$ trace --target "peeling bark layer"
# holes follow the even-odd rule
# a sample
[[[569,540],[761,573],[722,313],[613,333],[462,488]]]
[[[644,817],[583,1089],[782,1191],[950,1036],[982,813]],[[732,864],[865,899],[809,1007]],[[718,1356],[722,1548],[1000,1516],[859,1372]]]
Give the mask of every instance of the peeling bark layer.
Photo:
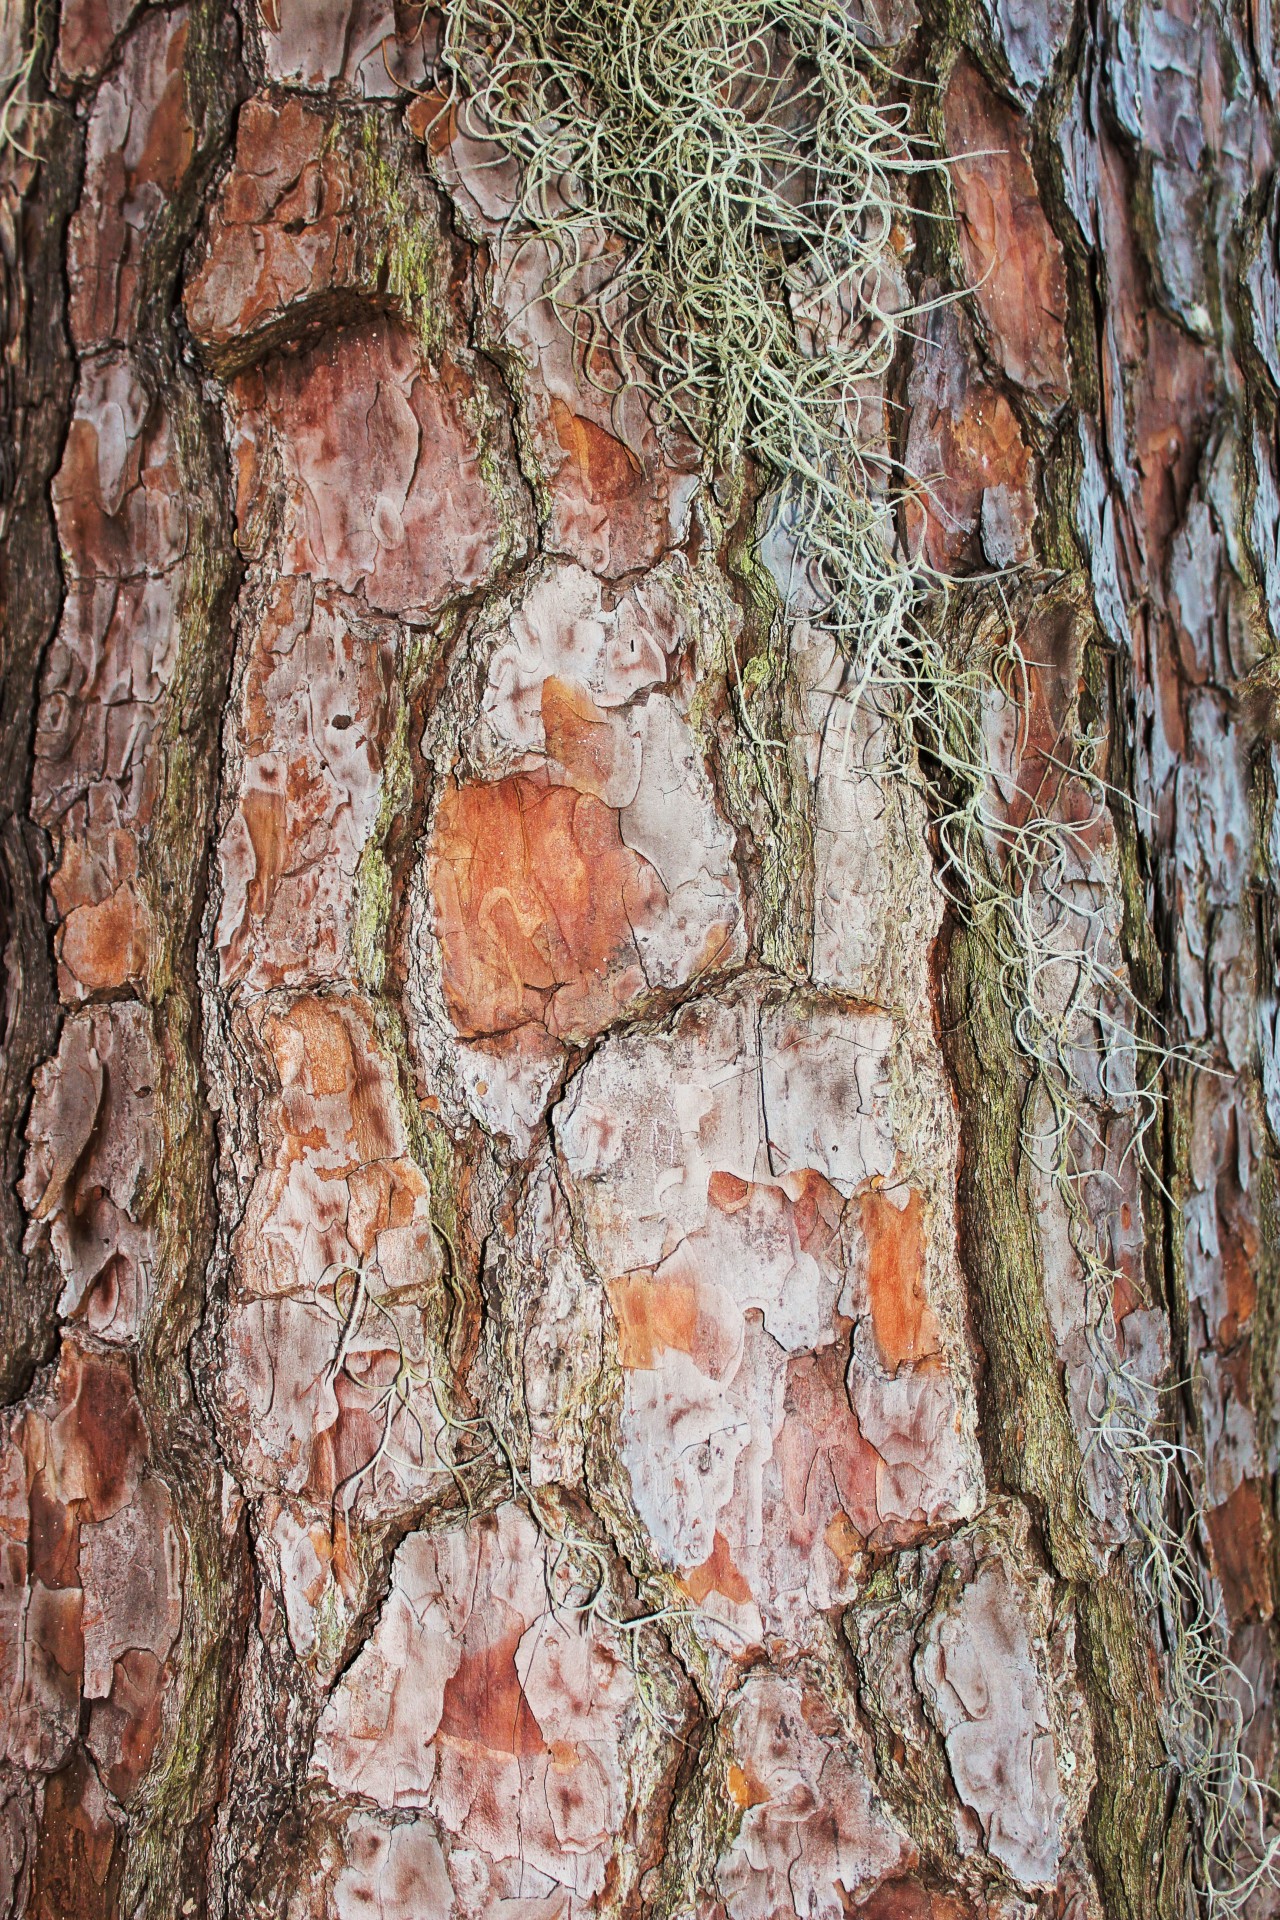
[[[1278,1046],[1276,644],[1280,634],[1280,358],[1273,23],[1222,5],[867,10],[866,35],[917,88],[919,123],[948,161],[901,210],[906,281],[925,307],[875,403],[877,442],[909,471],[901,542],[957,584],[935,616],[950,658],[979,661],[1011,627],[1027,673],[979,695],[982,895],[956,886],[943,833],[948,771],[900,740],[816,625],[783,616],[784,541],[754,545],[759,473],[704,484],[698,451],[631,390],[611,398],[554,310],[547,250],[512,223],[513,162],[439,82],[437,20],[386,0],[43,1],[0,26],[11,138],[0,152],[3,1036],[0,1048],[0,1911],[7,1915],[553,1920],[592,1913],[714,1920],[942,1920],[1187,1915],[1205,1903],[1207,1802],[1181,1753],[1175,1621],[1148,1606],[1136,1459],[1179,1448],[1159,1520],[1211,1596],[1258,1780],[1274,1774]],[[1063,864],[1017,897],[1055,953],[1043,993],[1066,1000],[1081,939],[1096,962],[1059,1032],[1078,1099],[1061,1120],[974,900],[1007,896],[1026,831],[1052,833]],[[1208,1871],[1242,1890],[1264,1828]],[[1278,1910],[1267,1881],[1238,1910]]]

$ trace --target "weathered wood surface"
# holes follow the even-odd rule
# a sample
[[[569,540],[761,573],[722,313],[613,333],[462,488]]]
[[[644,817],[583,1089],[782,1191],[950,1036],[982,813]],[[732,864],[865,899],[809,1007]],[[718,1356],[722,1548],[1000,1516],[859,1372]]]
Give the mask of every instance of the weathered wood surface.
[[[1192,1910],[1197,1816],[1162,1748],[1160,1667],[1128,1573],[1126,1485],[1092,1433],[1103,1392],[1069,1215],[1024,1142],[1026,1078],[978,936],[945,906],[922,783],[893,775],[830,654],[799,625],[774,700],[774,812],[751,777],[734,694],[760,647],[760,601],[738,528],[700,513],[693,453],[592,386],[542,292],[546,261],[510,239],[502,158],[430,94],[431,22],[386,0],[67,1],[5,16],[4,64],[41,39],[0,177],[4,681],[0,720],[0,914],[4,943],[0,1220],[0,1913],[26,1915],[548,1920],[597,1912],[723,1920],[1182,1916]],[[1112,952],[1163,1030],[1214,1068],[1168,1067],[1153,1179],[1101,1082],[1084,1194],[1114,1269],[1117,1350],[1139,1379],[1180,1382],[1164,1412],[1204,1462],[1197,1538],[1252,1704],[1248,1749],[1263,1778],[1274,1766],[1276,1374],[1275,1147],[1280,1128],[1280,778],[1274,657],[1280,626],[1280,372],[1274,20],[1258,6],[1005,4],[913,12],[878,23],[902,70],[937,83],[920,110],[948,161],[954,220],[920,220],[905,264],[917,290],[974,290],[932,311],[893,376],[887,430],[923,487],[903,531],[958,576],[998,571],[1032,672],[1023,713],[990,712],[992,802],[1015,824],[1043,795],[1080,827]],[[1111,799],[1092,811],[1059,762],[1084,740]],[[586,1565],[598,1591],[585,1614],[552,1604]]]

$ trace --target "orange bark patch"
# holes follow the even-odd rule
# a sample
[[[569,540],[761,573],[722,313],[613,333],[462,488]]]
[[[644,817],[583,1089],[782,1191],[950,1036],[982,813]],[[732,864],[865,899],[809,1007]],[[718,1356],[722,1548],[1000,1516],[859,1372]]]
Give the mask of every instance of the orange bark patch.
[[[576,414],[557,396],[551,402],[553,426],[560,446],[576,467],[584,493],[595,504],[608,504],[632,493],[643,478],[642,468],[624,443],[588,419]]]
[[[963,448],[984,489],[1003,481],[1015,486],[1021,484],[1026,476],[1029,460],[1017,419],[1005,397],[988,387],[978,387],[955,429],[958,447]]]
[[[843,1571],[847,1573],[865,1545],[865,1540],[847,1513],[841,1511],[828,1523],[823,1536],[825,1543],[835,1556]]]
[[[968,1920],[976,1912],[967,1900],[955,1895],[932,1892],[911,1876],[883,1882],[856,1911],[860,1920]]]
[[[1260,1241],[1257,1225],[1231,1163],[1219,1175],[1216,1191],[1220,1249],[1228,1312],[1213,1334],[1217,1342],[1224,1349],[1234,1344],[1253,1315],[1257,1302],[1257,1269]]]
[[[628,1370],[656,1368],[663,1352],[671,1349],[692,1353],[697,1323],[697,1297],[692,1289],[666,1284],[656,1286],[647,1274],[627,1275],[609,1285],[608,1291],[619,1332],[619,1363]]]
[[[767,1802],[770,1796],[762,1784],[735,1762],[729,1766],[727,1781],[729,1792],[735,1803],[744,1810]]]
[[[36,1587],[29,1600],[27,1627],[32,1656],[28,1654],[28,1664],[43,1668],[45,1689],[55,1672],[63,1678],[55,1690],[66,1699],[74,1699],[80,1688],[85,1656],[83,1613],[84,1597],[78,1587],[46,1591]]]
[[[1118,1329],[1131,1313],[1143,1306],[1143,1299],[1129,1275],[1119,1267],[1114,1273],[1112,1289],[1112,1312],[1115,1323]]]
[[[459,1667],[444,1689],[439,1737],[497,1753],[524,1756],[544,1753],[547,1747],[521,1687],[514,1660],[523,1631],[519,1625],[506,1633],[499,1633],[464,1651]]]
[[[722,1171],[713,1171],[708,1180],[708,1197],[710,1204],[723,1213],[731,1215],[740,1211],[750,1199],[752,1185],[735,1174]]]
[[[1209,1511],[1207,1519],[1215,1570],[1220,1581],[1230,1621],[1235,1625],[1249,1619],[1268,1618],[1273,1610],[1267,1530],[1257,1482],[1245,1478],[1225,1502]]]
[[[729,1545],[724,1535],[718,1529],[714,1536],[712,1553],[703,1564],[682,1574],[682,1585],[695,1603],[701,1604],[714,1589],[735,1604],[745,1606],[752,1604],[753,1597],[749,1584],[734,1563]]]
[[[254,917],[261,918],[269,912],[283,871],[288,833],[286,799],[282,793],[269,789],[255,788],[246,792],[241,799],[241,810],[252,847],[255,864],[254,873],[247,890],[249,911]]]
[[[550,675],[542,684],[541,713],[548,756],[564,768],[578,791],[602,800],[616,776],[618,757],[618,738],[607,714],[597,707],[583,688]]]
[[[882,1193],[873,1189],[861,1196],[861,1217],[868,1248],[868,1286],[875,1337],[884,1363],[893,1370],[937,1354],[939,1347],[937,1323],[926,1298],[924,1283],[925,1255],[922,1196],[913,1190],[904,1209],[900,1209]]]
[[[339,1011],[317,998],[309,997],[299,1000],[286,1016],[270,1023],[265,1031],[284,1081],[298,1077],[288,1070],[293,1061],[289,1039],[300,1041],[307,1090],[315,1099],[347,1094],[355,1078],[354,1052],[349,1031]]]
[[[365,1030],[341,1004],[309,996],[299,999],[286,1015],[266,1021],[263,1032],[284,1088],[287,1117],[294,1123],[300,1144],[322,1145],[326,1129],[313,1103],[334,1099],[344,1100],[347,1110],[341,1141],[365,1164],[398,1156],[394,1113],[389,1110],[389,1090],[383,1063]],[[339,1144],[335,1134],[328,1144]]]
[[[447,96],[436,88],[415,95],[405,113],[405,122],[414,136],[425,143],[435,157],[447,151],[457,137],[458,131],[456,106],[448,102]]]
[[[984,490],[1003,484],[1017,491],[1027,483],[1030,458],[1022,439],[1019,424],[1006,398],[989,387],[977,385],[968,396],[963,410],[954,421],[951,435],[954,463],[948,462],[948,473],[955,469],[977,489]]]
[[[450,786],[441,801],[429,867],[444,961],[444,994],[457,1028],[468,1038],[508,1031],[527,1021],[543,1021],[550,1032],[572,1038],[594,1033],[643,990],[644,981],[631,930],[633,920],[648,916],[660,904],[662,887],[649,865],[622,843],[616,814],[590,795],[551,785],[542,775],[517,774],[495,782]]]
[[[1044,213],[1026,147],[1026,124],[1023,116],[999,99],[968,60],[958,61],[944,97],[944,115],[959,217],[959,236],[967,276],[990,332],[996,356],[1006,373],[1021,386],[1054,399],[1066,398],[1066,276],[1061,246]]]
[[[168,185],[179,180],[194,152],[194,132],[185,112],[185,52],[188,28],[185,22],[175,27],[167,47],[165,61],[166,84],[156,112],[149,126],[143,151],[134,173],[134,182]]]
[[[58,953],[63,971],[85,994],[114,989],[141,978],[145,968],[150,927],[149,915],[131,886],[123,885],[100,904],[77,907],[68,917],[59,936]]]
[[[149,1441],[126,1361],[122,1357],[99,1355],[68,1343],[64,1348],[58,1376],[58,1397],[62,1407],[53,1425],[53,1444],[45,1471],[57,1496],[65,1501],[85,1500],[89,1516],[98,1521],[117,1511],[130,1496],[139,1470],[149,1455]]]

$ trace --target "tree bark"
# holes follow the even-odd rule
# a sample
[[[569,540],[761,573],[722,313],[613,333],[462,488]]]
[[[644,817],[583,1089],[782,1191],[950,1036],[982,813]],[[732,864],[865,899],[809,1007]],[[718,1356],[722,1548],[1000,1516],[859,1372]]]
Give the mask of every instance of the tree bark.
[[[31,0],[0,24],[3,690],[0,694],[0,1130],[0,1909],[5,1915],[543,1920],[592,1912],[706,1920],[950,1920],[1280,1912],[1266,1799],[1274,1773],[1277,1287],[1280,425],[1274,20],[1260,5],[895,0],[858,18],[938,161],[897,209],[905,285],[921,306],[878,402],[877,432],[911,477],[899,537],[952,584],[926,615],[956,668],[1018,652],[1026,672],[976,692],[982,832],[964,877],[947,851],[954,774],[923,735],[898,753],[818,625],[785,609],[754,467],[703,483],[698,450],[633,392],[612,400],[555,312],[547,251],[514,221],[515,163],[443,82],[438,16],[386,0]],[[1084,1092],[1057,1123],[992,918],[1032,831],[1062,859],[1015,898],[1057,938],[1078,919],[1097,959],[1062,1039]],[[1187,1692],[1247,1781],[1224,1836]],[[1190,1577],[1215,1619],[1196,1636]]]

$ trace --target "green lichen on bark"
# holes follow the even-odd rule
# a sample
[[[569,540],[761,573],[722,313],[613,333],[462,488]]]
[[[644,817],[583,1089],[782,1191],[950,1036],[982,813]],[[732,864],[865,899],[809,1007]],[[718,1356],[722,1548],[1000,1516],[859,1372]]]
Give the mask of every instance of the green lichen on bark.
[[[1065,1579],[1088,1579],[1097,1568],[1080,1487],[1081,1455],[1064,1395],[1043,1293],[1043,1272],[1024,1157],[1030,1079],[1014,1039],[1008,1011],[995,978],[991,954],[975,929],[957,926],[951,939],[943,976],[943,1031],[953,1074],[965,1097],[961,1105],[962,1162],[959,1187],[964,1262],[977,1305],[977,1330],[987,1357],[985,1440],[993,1475],[1025,1497],[1043,1524],[1053,1563]]]
[[[369,236],[373,285],[416,330],[423,352],[432,363],[438,360],[445,344],[449,303],[447,253],[437,229],[424,210],[423,197],[409,173],[404,138],[391,138],[387,115],[367,109],[359,124],[360,155],[359,189],[366,208],[366,230]]]
[[[1091,1710],[1098,1774],[1087,1825],[1090,1850],[1107,1914],[1117,1920],[1186,1920],[1194,1833],[1176,1772],[1170,1769],[1159,1727],[1160,1703],[1156,1693],[1144,1622],[1135,1614],[1131,1586],[1124,1569],[1117,1568],[1077,1588],[1079,1663]]]

